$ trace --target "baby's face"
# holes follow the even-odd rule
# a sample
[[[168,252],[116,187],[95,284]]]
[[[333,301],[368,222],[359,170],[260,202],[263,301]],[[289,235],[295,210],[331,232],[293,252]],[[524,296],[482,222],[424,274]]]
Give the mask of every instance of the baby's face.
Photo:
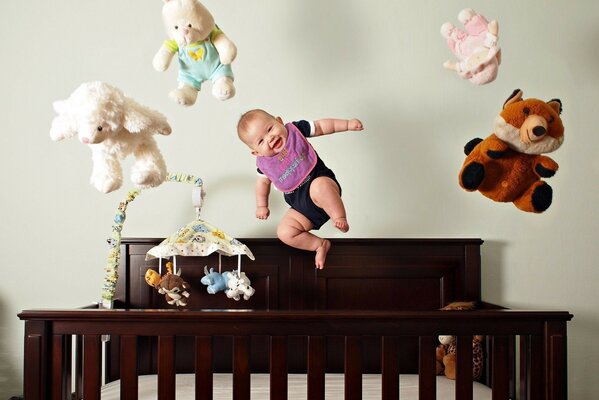
[[[271,157],[281,152],[285,146],[288,135],[287,131],[280,117],[275,118],[268,115],[260,114],[255,117],[247,127],[246,132],[246,143],[252,150],[252,155],[259,156]]]

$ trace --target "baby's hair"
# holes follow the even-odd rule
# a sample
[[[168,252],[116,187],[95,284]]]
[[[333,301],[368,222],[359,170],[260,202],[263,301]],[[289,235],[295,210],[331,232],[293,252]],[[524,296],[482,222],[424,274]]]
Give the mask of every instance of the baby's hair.
[[[238,136],[241,140],[245,142],[245,136],[247,128],[252,121],[254,121],[257,116],[262,115],[274,118],[271,114],[261,109],[253,109],[243,113],[238,122],[237,128]]]

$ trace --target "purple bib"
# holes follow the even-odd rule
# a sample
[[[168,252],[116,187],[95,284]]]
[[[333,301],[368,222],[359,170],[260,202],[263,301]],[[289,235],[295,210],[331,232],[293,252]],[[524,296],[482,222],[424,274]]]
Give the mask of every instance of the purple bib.
[[[317,163],[317,154],[307,140],[293,123],[287,123],[285,126],[288,133],[286,144],[279,154],[271,157],[258,156],[256,160],[257,167],[268,177],[278,190],[285,192],[290,192],[296,189],[307,177]]]

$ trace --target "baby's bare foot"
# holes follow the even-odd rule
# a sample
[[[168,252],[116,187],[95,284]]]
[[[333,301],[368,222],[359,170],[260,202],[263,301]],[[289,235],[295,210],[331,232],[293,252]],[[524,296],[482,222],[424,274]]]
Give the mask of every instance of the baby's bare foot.
[[[340,218],[336,218],[334,221],[334,226],[342,232],[344,233],[348,232],[349,228],[349,225],[346,218],[342,217]]]
[[[330,250],[331,244],[329,240],[323,239],[322,243],[316,250],[315,260],[315,264],[317,269],[323,269],[328,251]]]

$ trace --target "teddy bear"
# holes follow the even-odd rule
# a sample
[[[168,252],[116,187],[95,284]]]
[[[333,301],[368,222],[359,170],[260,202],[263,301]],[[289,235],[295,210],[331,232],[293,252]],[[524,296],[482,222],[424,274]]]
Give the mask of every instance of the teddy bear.
[[[456,380],[457,353],[456,352],[456,337],[449,335],[440,335],[438,339],[440,343],[436,349],[436,371],[438,375],[444,374],[448,379]],[[478,380],[482,375],[484,358],[482,344],[483,340],[483,336],[474,334],[472,342],[473,372],[473,379]],[[446,311],[457,311],[472,310],[476,308],[476,302],[472,301],[455,301],[440,309]]]
[[[553,190],[542,178],[552,177],[558,169],[558,164],[551,158],[542,154],[555,151],[562,145],[564,138],[564,128],[561,117],[562,105],[560,99],[553,99],[547,102],[533,98],[523,99],[523,92],[517,88],[503,105],[503,109],[495,120],[495,131],[485,139],[476,138],[468,142],[464,148],[466,158],[459,173],[459,185],[467,191],[478,191],[485,196],[497,202],[511,202],[519,209],[526,212],[542,213],[552,204]]]
[[[88,145],[92,153],[93,170],[90,181],[95,188],[104,193],[109,193],[121,187],[123,178],[120,161],[131,154],[136,158],[131,170],[131,181],[140,189],[159,186],[165,179],[167,175],[165,162],[153,136],[154,134],[171,135],[171,127],[164,115],[140,104],[128,97],[119,89],[106,83],[96,81],[81,84],[67,99],[54,102],[53,107],[58,115],[53,119],[50,134],[51,140],[58,141],[77,135],[81,143]]]
[[[464,24],[465,32],[457,28],[449,22],[444,23],[441,28],[441,35],[446,39],[448,47],[457,58],[458,62],[448,60],[443,64],[445,68],[456,71],[462,79],[467,79],[474,84],[481,85],[491,82],[496,79],[501,58],[501,49],[497,46],[498,38],[498,21],[488,22],[486,18],[467,7],[459,13],[458,20]]]
[[[230,65],[236,57],[237,51],[235,44],[223,33],[215,23],[213,17],[206,7],[197,0],[164,0],[162,15],[168,37],[153,58],[153,65],[156,70],[161,72],[167,70],[176,53],[179,61],[178,88],[171,91],[168,95],[176,102],[184,106],[191,106],[195,103],[203,82],[211,79],[213,96],[220,100],[225,100],[235,96],[234,76]]]

